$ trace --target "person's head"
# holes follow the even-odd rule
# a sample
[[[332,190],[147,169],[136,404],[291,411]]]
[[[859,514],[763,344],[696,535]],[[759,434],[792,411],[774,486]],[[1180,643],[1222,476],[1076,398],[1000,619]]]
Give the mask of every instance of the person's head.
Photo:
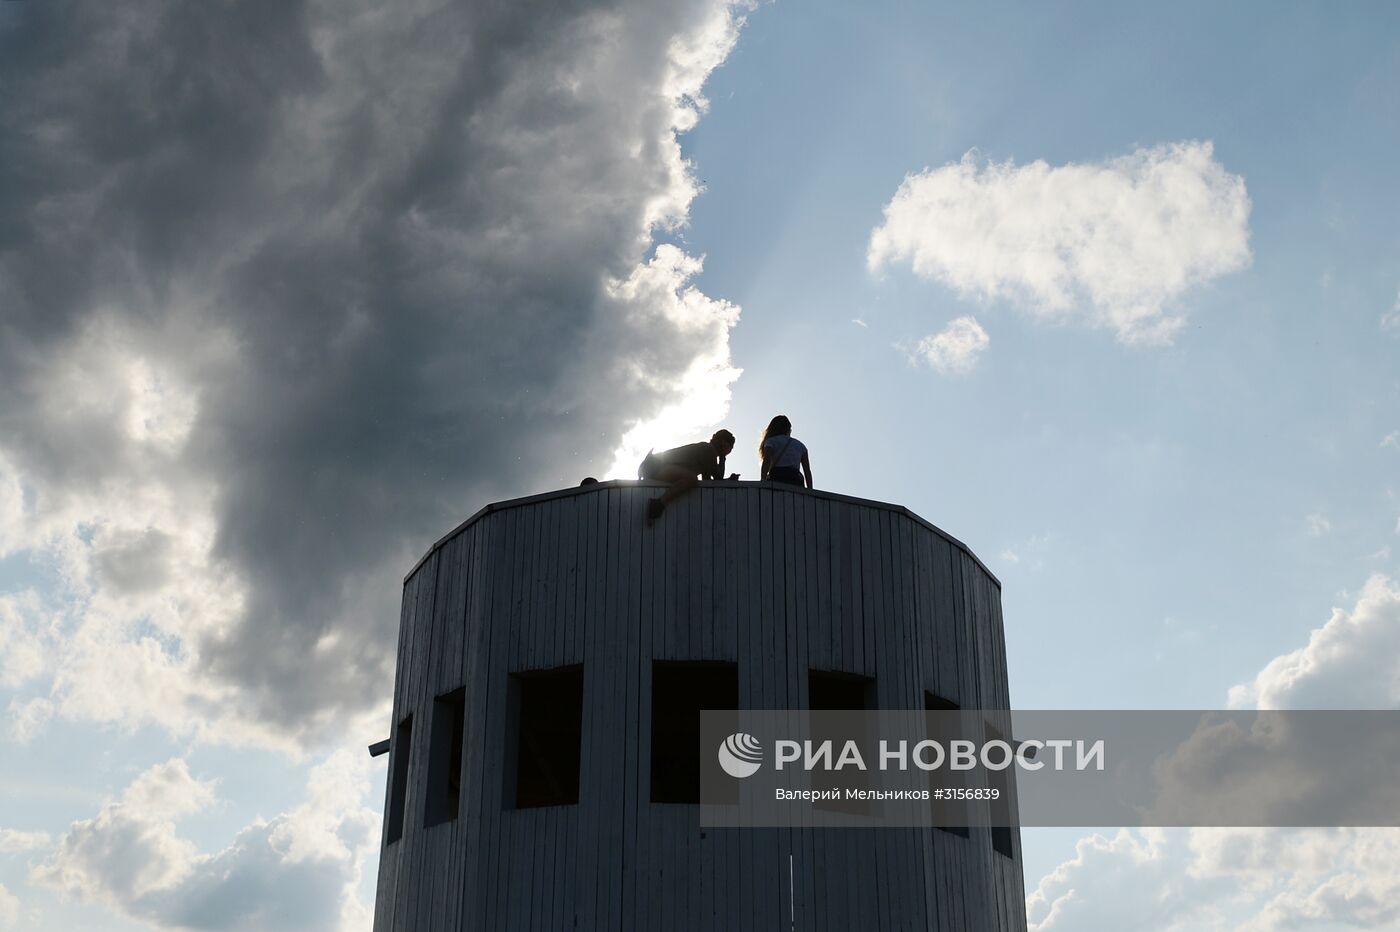
[[[715,448],[720,456],[727,457],[732,451],[735,445],[735,438],[733,434],[726,429],[719,429],[711,437],[710,442]]]
[[[759,456],[762,457],[764,445],[772,436],[783,436],[790,435],[792,427],[789,418],[784,415],[777,415],[770,421],[761,438],[759,446]]]

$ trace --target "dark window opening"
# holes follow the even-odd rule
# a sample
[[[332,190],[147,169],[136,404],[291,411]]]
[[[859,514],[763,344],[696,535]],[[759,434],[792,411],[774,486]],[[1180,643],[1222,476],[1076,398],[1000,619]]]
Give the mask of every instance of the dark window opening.
[[[834,671],[821,671],[811,670],[809,674],[808,708],[812,710],[870,710],[875,708],[875,681],[868,677]]]
[[[686,663],[657,661],[653,663],[652,676],[651,732],[651,775],[650,798],[653,803],[699,803],[702,762],[718,771],[717,759],[714,754],[700,756],[700,711],[705,710],[732,710],[738,707],[738,673],[736,664],[725,662]],[[711,785],[728,788],[734,781],[717,778]]]
[[[515,747],[508,749],[507,760],[514,763],[513,770],[507,769],[507,799],[512,801],[514,809],[577,804],[579,799],[583,696],[583,666],[573,666],[548,670],[511,674],[508,709],[508,734]]]
[[[965,838],[971,837],[967,823],[965,801],[935,798],[932,802],[932,817],[937,829]],[[931,716],[930,738],[946,748],[950,739],[959,736],[955,720],[947,716]],[[930,772],[931,790],[962,788],[962,771],[954,771],[946,766]],[[958,704],[944,697],[925,691],[924,696],[925,711],[939,713],[959,712],[960,708]]]
[[[866,711],[876,709],[875,681],[871,678],[843,672],[810,670],[808,680],[808,708],[813,711],[836,712],[844,710]],[[837,759],[847,740],[855,740],[868,767],[877,759],[877,753],[864,716],[827,715],[812,723],[812,737],[817,746],[829,739],[832,743],[833,762]],[[823,775],[829,786],[840,789],[843,796],[837,800],[821,800],[813,804],[815,808],[868,816],[874,805],[868,800],[845,798],[845,789],[869,788],[869,772],[848,768]]]
[[[433,705],[428,766],[428,784],[425,800],[424,821],[425,827],[440,824],[457,818],[459,813],[461,784],[463,733],[465,721],[465,690],[461,688],[435,699]]]
[[[960,706],[956,703],[946,698],[935,694],[931,692],[925,691],[925,711],[948,711],[955,712],[960,710]]]
[[[991,838],[994,851],[1009,858],[1014,857],[1013,842],[1013,830],[1010,824],[1011,818],[1011,768],[1015,766],[1013,753],[1011,766],[1002,770],[988,770],[988,787],[999,791],[999,797],[990,801],[991,819]],[[989,724],[986,727],[988,741],[1007,739],[995,728]]]
[[[391,749],[391,782],[386,844],[399,840],[403,834],[405,796],[407,791],[409,762],[411,754],[412,716],[410,715],[397,726]]]

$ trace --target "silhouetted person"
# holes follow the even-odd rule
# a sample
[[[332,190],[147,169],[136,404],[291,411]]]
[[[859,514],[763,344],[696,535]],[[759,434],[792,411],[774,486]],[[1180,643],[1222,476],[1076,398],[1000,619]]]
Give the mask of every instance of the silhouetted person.
[[[647,522],[651,523],[664,512],[666,504],[696,485],[700,479],[716,480],[724,478],[725,460],[735,445],[735,438],[728,430],[720,429],[708,441],[690,444],[655,453],[648,453],[638,470],[639,478],[666,482],[671,485],[661,496],[648,502],[646,514]]]
[[[599,480],[591,476],[587,476],[580,483],[580,487],[589,486],[589,485],[598,484]]]
[[[762,480],[779,482],[803,488],[805,475],[805,488],[813,488],[813,478],[807,449],[803,443],[791,436],[791,422],[785,415],[778,415],[771,420],[760,441],[759,453],[762,460],[761,475]]]

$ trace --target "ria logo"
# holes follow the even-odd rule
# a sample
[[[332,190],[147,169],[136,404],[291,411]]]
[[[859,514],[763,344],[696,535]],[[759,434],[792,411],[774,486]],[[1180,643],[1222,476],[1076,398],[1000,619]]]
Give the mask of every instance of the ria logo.
[[[760,742],[751,735],[744,733],[734,733],[724,740],[718,749],[718,759],[721,767],[730,776],[736,778],[746,778],[752,775],[760,768],[763,756]]]

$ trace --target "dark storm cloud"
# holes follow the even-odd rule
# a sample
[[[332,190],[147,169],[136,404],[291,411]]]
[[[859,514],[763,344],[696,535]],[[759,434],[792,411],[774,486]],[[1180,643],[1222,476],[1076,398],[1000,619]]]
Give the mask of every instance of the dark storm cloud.
[[[94,345],[152,362],[198,405],[192,425],[155,474],[176,489],[207,483],[217,524],[213,553],[247,586],[237,622],[184,632],[206,675],[240,686],[248,715],[296,729],[381,699],[391,673],[398,576],[435,536],[489,499],[567,483],[604,468],[625,426],[674,399],[671,384],[716,334],[625,303],[607,288],[644,260],[653,227],[682,219],[693,190],[674,144],[677,94],[693,94],[731,37],[713,3],[312,4],[292,2],[148,3],[8,3],[0,14],[0,336],[0,450],[44,504],[101,491],[112,479],[156,468],[133,451],[129,430],[95,408],[86,416],[54,395],[55,363],[83,369]],[[159,529],[104,555],[101,570],[118,588],[141,589],[144,566],[172,572]]]
[[[138,591],[159,586],[165,583],[168,577],[168,561],[171,543],[169,536],[153,527],[141,533],[123,532],[107,547],[98,552],[94,561],[105,582],[120,592]]]

